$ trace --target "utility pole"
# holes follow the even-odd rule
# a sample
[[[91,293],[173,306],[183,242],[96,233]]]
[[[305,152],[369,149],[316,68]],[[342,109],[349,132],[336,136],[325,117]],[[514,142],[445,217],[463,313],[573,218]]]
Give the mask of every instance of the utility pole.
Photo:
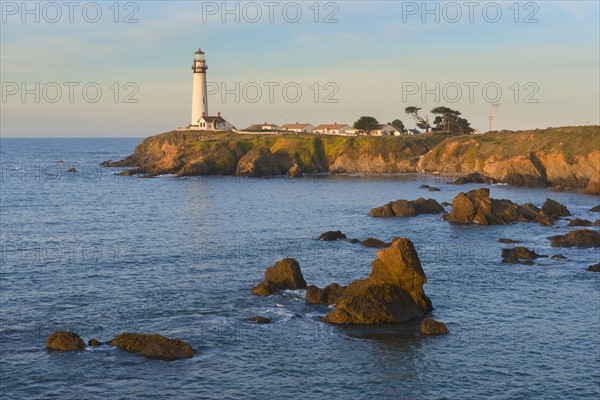
[[[493,112],[494,130],[495,131],[497,131],[497,110],[500,106],[501,105],[496,103],[492,105]]]

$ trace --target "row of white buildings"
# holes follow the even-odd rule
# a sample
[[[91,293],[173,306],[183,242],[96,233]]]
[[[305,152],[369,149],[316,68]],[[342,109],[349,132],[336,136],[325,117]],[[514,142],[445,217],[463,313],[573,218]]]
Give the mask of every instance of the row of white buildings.
[[[292,132],[300,134],[305,133],[353,136],[368,134],[378,136],[391,136],[412,135],[422,133],[415,129],[411,129],[403,130],[390,123],[378,125],[378,129],[366,132],[356,129],[346,124],[340,124],[336,123],[330,124],[322,124],[315,126],[309,123],[301,123],[297,122],[292,124],[285,124],[280,126],[266,122],[263,124],[252,124],[243,131],[254,132]]]

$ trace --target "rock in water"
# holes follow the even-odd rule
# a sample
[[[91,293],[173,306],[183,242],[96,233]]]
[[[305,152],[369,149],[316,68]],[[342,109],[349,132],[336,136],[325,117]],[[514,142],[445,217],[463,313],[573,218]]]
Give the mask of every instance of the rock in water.
[[[576,219],[571,220],[567,226],[571,227],[575,226],[579,226],[588,227],[593,225],[593,223],[591,221],[583,219],[578,218],[574,218]]]
[[[428,335],[439,335],[448,334],[449,330],[443,322],[439,322],[431,318],[427,318],[420,322],[420,330],[421,334]]]
[[[321,289],[314,285],[310,285],[307,290],[306,295],[306,302],[310,304],[315,304],[328,305],[335,304],[340,297],[344,294],[347,287],[346,286],[342,286],[336,283],[333,283],[322,289]]]
[[[375,248],[383,248],[387,246],[388,245],[384,242],[375,238],[368,238],[361,242],[362,245],[366,247]]]
[[[58,351],[73,351],[80,350],[84,349],[85,343],[78,334],[68,331],[58,331],[51,334],[48,338],[46,342],[46,349]]]
[[[74,173],[78,172],[76,168],[73,167],[69,169],[66,171],[69,173]]]
[[[112,339],[107,344],[117,347],[125,351],[137,353],[149,358],[165,360],[174,360],[194,357],[196,353],[191,345],[178,339],[170,339],[158,334],[147,334],[123,333]]]
[[[92,347],[97,347],[103,344],[96,339],[91,339],[88,341],[88,345]]]
[[[430,187],[428,190],[428,191],[433,192],[441,191],[442,190],[436,187]]]
[[[596,172],[589,180],[585,190],[585,193],[592,194],[596,194],[596,195],[600,194],[600,172]]]
[[[521,241],[519,240],[515,240],[507,238],[501,238],[497,241],[500,243],[505,243],[509,244],[514,243],[521,243]]]
[[[265,317],[259,316],[252,316],[254,317],[250,317],[246,318],[246,320],[257,323],[258,324],[266,324],[271,323],[271,319]]]
[[[422,214],[435,214],[442,213],[445,211],[443,207],[433,199],[418,198],[417,200],[411,201],[401,199],[391,202],[379,207],[375,208],[370,211],[370,215],[374,217],[381,217],[385,218],[394,217],[411,217]]]
[[[452,211],[443,217],[452,224],[469,224],[492,225],[506,224],[514,222],[531,222],[535,221],[545,225],[553,225],[553,220],[549,216],[542,212],[534,205],[529,203],[521,206],[509,200],[490,199],[490,192],[488,188],[481,188],[466,193],[462,192],[455,197],[452,204]]]
[[[592,265],[587,268],[588,271],[593,272],[600,272],[600,263],[595,263],[597,264]]]
[[[515,264],[518,263],[529,264],[533,264],[533,260],[537,258],[544,257],[548,257],[546,256],[540,255],[530,250],[525,247],[516,247],[511,249],[502,249],[502,255],[503,259],[502,262]]]
[[[542,207],[542,211],[546,214],[554,218],[557,218],[565,216],[570,216],[571,214],[567,208],[567,207],[561,204],[554,200],[550,199],[546,199],[546,200]]]
[[[338,231],[328,231],[321,234],[318,238],[318,240],[327,241],[333,241],[345,239],[347,238],[346,235],[341,232],[342,231],[336,230]]]
[[[585,229],[572,231],[565,235],[558,235],[550,237],[552,247],[568,247],[591,248],[600,247],[600,234],[596,231]]]
[[[551,255],[551,259],[556,260],[565,260],[567,259],[564,255],[560,254],[556,254],[552,256]]]
[[[600,205],[596,206],[595,206],[590,209],[591,212],[600,212]]]
[[[487,184],[494,183],[494,180],[486,176],[476,172],[463,176],[451,182],[453,184],[459,184],[457,185],[472,183]]]
[[[300,266],[296,260],[291,258],[285,258],[266,270],[264,276],[265,280],[251,290],[254,295],[267,296],[282,290],[291,289],[305,289],[307,286],[301,272]]]
[[[420,261],[412,242],[405,238],[396,238],[389,247],[378,252],[378,257],[372,262],[372,271],[369,278],[355,281],[348,286],[335,304],[337,308],[322,318],[327,322],[345,324],[373,324],[403,322],[411,319],[420,317],[432,309],[431,302],[422,289],[426,281],[426,277],[422,269]]]

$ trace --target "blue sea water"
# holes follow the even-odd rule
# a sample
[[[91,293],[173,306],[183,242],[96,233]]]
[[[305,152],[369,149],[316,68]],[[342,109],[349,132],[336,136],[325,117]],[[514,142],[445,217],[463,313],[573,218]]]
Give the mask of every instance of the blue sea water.
[[[138,139],[1,139],[1,149],[0,388],[3,399],[44,398],[72,399],[231,398],[391,398],[395,399],[450,398],[598,398],[600,394],[600,275],[584,269],[599,261],[599,249],[553,249],[547,236],[569,232],[566,219],[549,228],[530,222],[505,226],[452,226],[434,214],[405,219],[379,219],[368,216],[369,209],[399,198],[431,197],[441,202],[478,185],[453,186],[440,179],[422,176],[354,177],[349,176],[257,179],[226,177],[157,178],[117,177],[112,169],[98,167],[99,162],[130,155]],[[305,305],[302,289],[264,298],[249,294],[267,267],[285,256],[298,259],[307,283],[323,286],[333,282],[345,284],[368,275],[377,250],[345,242],[326,243],[314,240],[321,232],[339,229],[354,238],[374,237],[388,241],[401,235],[414,241],[428,279],[425,290],[434,303],[433,317],[446,323],[452,333],[439,337],[419,337],[417,323],[366,327],[333,326],[318,321],[329,307]],[[193,359],[170,362],[151,360],[106,346],[61,354],[44,350],[47,334],[62,329],[74,330],[86,340],[93,338],[105,341],[122,332],[158,333],[190,342],[199,352]],[[594,220],[600,217],[588,210],[600,202],[597,196],[490,185],[492,196],[541,205],[548,196],[568,206],[574,216]],[[539,259],[534,266],[501,264],[499,237],[518,239],[542,255],[564,254],[568,260]],[[247,323],[244,318],[255,315],[270,317],[275,322],[266,326]],[[417,189],[423,182],[440,187],[440,193]]]

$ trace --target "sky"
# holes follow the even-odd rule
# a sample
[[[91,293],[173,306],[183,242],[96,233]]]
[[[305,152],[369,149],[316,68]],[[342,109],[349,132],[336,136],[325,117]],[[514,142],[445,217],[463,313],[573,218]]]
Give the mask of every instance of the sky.
[[[600,123],[600,10],[598,1],[459,1],[455,2],[417,1],[163,1],[119,1],[37,2],[1,1],[0,76],[2,87],[0,110],[0,137],[144,137],[190,124],[192,85],[192,59],[199,46],[206,52],[210,115],[219,112],[240,130],[253,123],[345,123],[351,125],[361,116],[369,114],[383,123],[400,119],[411,129],[416,123],[403,109],[414,105],[432,120],[431,109],[442,105],[459,111],[478,131],[489,131],[493,104],[498,104],[496,129],[517,130]]]

